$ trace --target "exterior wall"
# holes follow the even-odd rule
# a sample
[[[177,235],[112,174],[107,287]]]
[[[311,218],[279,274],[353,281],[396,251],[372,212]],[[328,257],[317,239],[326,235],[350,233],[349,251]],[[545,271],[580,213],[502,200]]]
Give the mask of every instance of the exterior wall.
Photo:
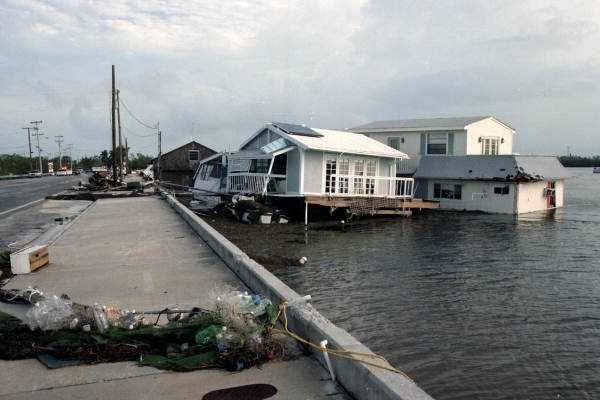
[[[389,177],[393,175],[393,170],[392,168],[395,162],[395,159],[383,158],[379,158],[378,165],[378,170],[377,175],[380,176],[385,177]]]
[[[500,139],[504,139],[504,143],[499,143],[499,150],[498,154],[513,154],[513,141],[514,134],[512,130],[490,119],[487,119],[471,124],[468,129],[467,140],[467,154],[472,155],[482,155],[482,147],[479,141],[479,137],[499,137]]]
[[[300,149],[295,149],[288,152],[287,155],[286,170],[287,174],[286,183],[286,193],[299,193],[300,189]]]
[[[201,160],[217,153],[215,151],[196,142],[191,142],[162,155],[160,165],[161,173],[160,180],[174,182],[178,184],[191,186],[193,182],[191,180]],[[197,150],[199,154],[198,160],[189,160],[189,150]],[[157,171],[156,158],[153,162],[153,169],[156,177]]]
[[[323,177],[324,173],[323,164],[323,152],[322,152],[308,150],[304,152],[304,182],[303,193],[323,193]]]
[[[272,142],[281,136],[273,132],[268,129],[265,129],[258,135],[240,149],[241,150],[255,150],[259,149],[267,144]]]
[[[447,155],[467,155],[467,133],[463,130],[445,130],[443,131],[407,131],[387,132],[365,133],[365,135],[389,146],[389,138],[393,137],[404,138],[404,143],[399,143],[399,150],[407,154],[410,158],[415,159],[422,155],[421,142],[421,135],[429,133],[435,134],[442,133],[454,133],[454,140],[451,154]],[[450,148],[447,149],[450,153]]]
[[[446,209],[476,211],[480,211],[492,213],[498,213],[511,214],[516,213],[516,203],[515,199],[516,193],[516,187],[514,183],[480,181],[467,181],[436,179],[426,179],[427,188],[421,192],[426,195],[428,200],[440,201],[440,209]],[[450,184],[449,185],[459,184],[462,185],[462,195],[460,200],[454,199],[434,198],[434,183]],[[501,187],[509,185],[509,194],[494,194],[494,187],[498,186]]]
[[[564,180],[560,180],[556,181],[555,187],[556,195],[556,206],[559,207],[563,207],[564,205]]]
[[[544,194],[544,190],[547,186],[547,181],[543,181],[539,182],[526,182],[518,184],[518,196],[517,203],[518,213],[524,213],[545,210],[547,209],[547,200]],[[556,203],[556,207],[562,207],[564,204],[564,180],[558,180],[555,185]]]

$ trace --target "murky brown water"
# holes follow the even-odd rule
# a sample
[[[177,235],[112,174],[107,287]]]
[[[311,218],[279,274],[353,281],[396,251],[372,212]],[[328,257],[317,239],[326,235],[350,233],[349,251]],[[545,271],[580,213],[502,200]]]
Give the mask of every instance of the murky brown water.
[[[213,223],[238,245],[268,265],[275,274],[301,294],[311,294],[315,305],[322,313],[374,350],[387,356],[393,364],[415,376],[418,384],[437,399],[600,399],[600,174],[593,175],[590,169],[574,169],[567,183],[567,207],[552,214],[531,214],[515,218],[511,216],[437,212],[406,219],[381,219],[358,222],[344,229],[312,229],[306,234],[302,225],[251,226]],[[306,255],[310,260],[305,267],[286,267],[289,260]]]

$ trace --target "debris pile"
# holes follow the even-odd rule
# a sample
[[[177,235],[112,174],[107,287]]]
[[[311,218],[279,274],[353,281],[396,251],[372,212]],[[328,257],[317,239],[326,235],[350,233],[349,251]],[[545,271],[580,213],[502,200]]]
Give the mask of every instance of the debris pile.
[[[22,321],[0,313],[0,359],[37,358],[50,367],[87,363],[109,362],[135,360],[141,365],[176,371],[187,371],[204,368],[221,368],[231,371],[236,371],[275,359],[289,359],[297,357],[300,353],[298,346],[294,340],[272,329],[277,319],[278,308],[261,296],[230,290],[216,294],[214,311],[195,308],[188,310],[168,310],[141,312],[97,305],[89,306],[74,303],[66,296],[45,296],[39,289],[29,288],[25,290],[1,290],[0,297],[1,301],[33,305]]]
[[[286,212],[280,209],[269,207],[255,200],[255,197],[248,197],[240,195],[235,195],[230,202],[221,203],[213,208],[213,213],[219,215],[227,217],[232,217],[241,222],[255,224],[288,223],[289,219]]]
[[[10,260],[10,250],[2,248],[0,248],[0,282],[8,278],[12,277],[11,265]]]

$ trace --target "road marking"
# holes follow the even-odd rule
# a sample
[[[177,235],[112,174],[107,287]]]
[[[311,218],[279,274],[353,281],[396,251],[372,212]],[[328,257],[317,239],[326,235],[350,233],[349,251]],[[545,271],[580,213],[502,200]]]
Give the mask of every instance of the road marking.
[[[0,212],[0,216],[28,207],[37,203],[41,202],[45,200],[45,198],[41,198],[41,199],[36,200],[22,205],[2,212]]]

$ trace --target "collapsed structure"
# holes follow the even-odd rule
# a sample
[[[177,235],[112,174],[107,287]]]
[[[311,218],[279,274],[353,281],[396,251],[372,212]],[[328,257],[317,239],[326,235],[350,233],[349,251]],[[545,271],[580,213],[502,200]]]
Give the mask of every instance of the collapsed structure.
[[[564,202],[564,179],[569,175],[556,157],[541,156],[502,155],[491,157],[480,156],[464,156],[444,157],[426,156],[421,159],[415,175],[419,195],[426,199],[439,201],[441,209],[472,210],[496,213],[518,214],[562,207]]]
[[[476,117],[438,118],[376,121],[352,128],[352,132],[368,136],[408,154],[410,158],[399,163],[397,170],[400,175],[416,178],[416,195],[428,200],[438,201],[441,209],[467,210],[500,213],[518,214],[562,207],[564,202],[564,179],[569,175],[556,157],[515,155],[513,149],[515,130],[507,124],[492,116]]]
[[[216,154],[201,161],[194,177],[194,188],[217,194],[257,194],[283,199],[301,199],[307,204],[349,209],[355,214],[410,214],[410,209],[439,208],[516,214],[562,207],[564,196],[564,180],[568,175],[556,157],[515,155],[513,149],[515,130],[507,124],[492,116],[376,121],[344,131],[312,128],[301,125],[276,122],[267,123],[242,143],[236,152]],[[203,193],[195,193],[198,199]]]
[[[368,137],[350,132],[314,128],[286,123],[272,122],[266,124],[243,142],[237,152],[218,154],[203,160],[194,177],[196,189],[203,189],[211,192],[257,194],[285,199],[302,199],[305,203],[333,207],[349,207],[359,199],[375,214],[381,208],[402,209],[413,206],[414,178],[398,176],[397,166],[400,161],[409,158],[406,154]],[[383,202],[374,199],[386,199],[391,201]]]

